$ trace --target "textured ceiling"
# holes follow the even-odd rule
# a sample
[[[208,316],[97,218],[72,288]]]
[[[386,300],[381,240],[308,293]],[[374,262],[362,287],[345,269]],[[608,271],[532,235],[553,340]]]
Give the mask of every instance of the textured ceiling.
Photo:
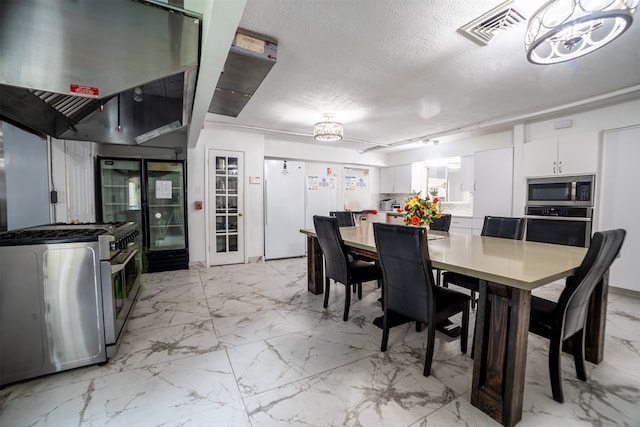
[[[248,0],[239,27],[266,35],[278,41],[277,62],[239,116],[235,118],[207,113],[206,121],[245,127],[310,135],[314,123],[323,120],[323,113],[331,112],[336,120],[344,123],[344,140],[336,144],[361,151],[381,145],[396,145],[395,149],[413,147],[406,142],[422,138],[439,139],[442,143],[476,131],[494,130],[536,113],[616,92],[627,93],[627,97],[640,97],[640,17],[636,10],[635,25],[611,44],[591,54],[566,63],[544,66],[527,63],[524,47],[525,23],[498,34],[488,46],[481,46],[458,32],[458,28],[502,3],[502,0]],[[513,5],[527,18],[546,0],[519,0]],[[310,136],[301,140],[315,143]]]

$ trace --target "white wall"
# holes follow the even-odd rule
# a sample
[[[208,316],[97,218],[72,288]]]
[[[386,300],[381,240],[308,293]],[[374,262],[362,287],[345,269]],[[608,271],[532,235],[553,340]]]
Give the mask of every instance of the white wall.
[[[351,166],[355,167],[370,166],[370,180],[371,194],[379,193],[379,167],[412,163],[418,161],[471,154],[476,152],[514,145],[514,188],[513,213],[524,212],[526,179],[523,174],[523,144],[530,140],[565,133],[574,133],[592,130],[605,131],[640,124],[640,99],[565,116],[519,124],[510,130],[458,140],[433,146],[387,154],[377,151],[361,154],[355,151],[318,144],[302,143],[300,139],[292,136],[263,135],[255,132],[223,129],[206,123],[196,147],[188,152],[190,261],[204,261],[206,257],[204,237],[206,233],[205,211],[194,211],[192,201],[205,200],[206,160],[208,148],[246,151],[246,183],[249,175],[262,177],[264,157],[301,160],[309,164],[307,174],[316,167],[322,169],[339,165],[340,175],[344,174],[342,167]],[[259,190],[247,185],[247,218],[252,217],[247,222],[247,257],[261,256],[263,252],[262,219],[262,184]],[[574,124],[572,128],[559,131],[554,130],[554,122],[561,119],[572,119]],[[343,183],[341,175],[335,202],[340,209],[344,206]]]
[[[436,146],[430,145],[422,148],[396,152],[393,152],[388,155],[388,166],[408,164],[421,161],[437,159],[456,156],[470,155],[477,151],[481,151],[505,147],[513,145],[512,130],[507,131],[466,138],[446,143],[442,143]]]
[[[245,261],[250,261],[264,255],[263,216],[263,192],[264,152],[264,137],[259,134],[220,129],[205,124],[205,128],[201,131],[197,145],[194,149],[188,149],[188,166],[187,171],[189,235],[190,262],[206,262],[207,258],[206,238],[208,231],[207,218],[212,207],[208,201],[208,186],[207,182],[208,170],[207,163],[210,149],[214,149],[244,152],[245,182],[244,204],[245,238],[244,242],[245,252]],[[193,201],[202,200],[204,204],[204,209],[199,211],[195,210]],[[249,176],[260,177],[261,185],[249,184]]]
[[[300,138],[290,137],[284,137],[272,135],[265,135],[265,156],[276,158],[283,158],[295,160],[306,160],[318,162],[334,162],[338,161],[343,164],[381,166],[387,165],[387,155],[380,152],[365,153],[361,154],[354,150],[341,148],[329,145],[325,145],[320,143],[306,143],[300,142]]]
[[[525,124],[521,142],[516,140],[516,145],[537,139],[563,135],[593,131],[599,132],[602,142],[603,132],[632,126],[640,124],[640,99],[630,101],[578,113]],[[522,175],[514,177],[514,190],[518,189],[523,194],[519,206],[515,206],[516,200],[514,200],[514,212],[523,211],[525,203],[524,196],[526,184],[526,178]],[[574,122],[571,128],[555,130],[554,125],[556,121],[570,119]],[[601,189],[601,179],[596,175],[596,203],[598,200]],[[594,214],[594,224],[598,224],[598,218],[602,213],[599,209],[598,202]],[[523,168],[524,157],[514,157],[514,163],[519,162]]]
[[[263,220],[263,186],[264,158],[273,158],[305,161],[305,175],[326,175],[326,168],[332,168],[338,175],[336,191],[335,209],[344,209],[344,167],[369,168],[369,186],[372,193],[377,193],[379,188],[379,166],[385,165],[387,155],[380,152],[360,154],[354,150],[342,149],[319,144],[302,143],[294,137],[281,138],[250,131],[236,130],[221,127],[205,122],[205,127],[200,134],[197,147],[187,150],[188,209],[190,262],[207,262],[206,238],[208,231],[207,219],[209,206],[207,193],[208,155],[210,149],[241,151],[245,153],[245,246],[246,260],[250,261],[264,255]],[[249,185],[249,176],[260,176],[261,185]],[[195,210],[194,205],[195,200],[203,200],[205,208],[199,211]],[[375,208],[373,200],[370,207]]]
[[[471,154],[480,151],[514,145],[514,164],[513,209],[514,215],[524,211],[526,200],[526,178],[524,174],[523,144],[533,139],[543,138],[565,134],[578,133],[592,130],[600,132],[627,127],[640,124],[640,99],[634,100],[567,115],[515,125],[513,130],[458,140],[448,143],[442,143],[437,146],[427,146],[423,148],[404,151],[389,154],[388,165],[397,165],[432,159]],[[573,127],[555,131],[554,124],[557,120],[573,119]]]
[[[547,120],[532,122],[526,125],[525,139],[528,141],[535,139],[565,134],[569,134],[592,130],[602,131],[630,126],[640,122],[640,99],[595,109],[576,114],[571,114]],[[555,130],[553,125],[557,120],[573,119],[573,126],[567,129]]]

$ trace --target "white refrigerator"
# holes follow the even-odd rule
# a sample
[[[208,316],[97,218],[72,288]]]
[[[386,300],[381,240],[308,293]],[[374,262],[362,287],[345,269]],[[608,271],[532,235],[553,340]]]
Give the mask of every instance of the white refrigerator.
[[[265,210],[264,215],[265,225],[264,229],[265,249],[265,260],[275,259],[305,256],[306,247],[306,238],[299,230],[305,228],[305,171],[303,162],[279,160],[265,160],[264,169],[264,198]]]

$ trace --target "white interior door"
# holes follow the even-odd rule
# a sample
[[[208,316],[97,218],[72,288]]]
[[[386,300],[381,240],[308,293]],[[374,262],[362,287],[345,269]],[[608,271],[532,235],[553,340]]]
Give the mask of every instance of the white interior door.
[[[640,251],[640,223],[638,219],[638,183],[640,183],[640,170],[637,164],[640,154],[640,127],[633,127],[604,133],[603,152],[603,162],[600,188],[601,196],[597,206],[600,220],[599,225],[599,230],[607,230],[621,228],[626,230],[627,234],[618,259],[611,265],[609,285],[640,292],[640,282],[637,278],[638,255]]]
[[[211,265],[219,265],[245,263],[244,234],[244,153],[233,151],[209,150],[208,184],[209,192],[208,212],[209,224],[209,259]]]

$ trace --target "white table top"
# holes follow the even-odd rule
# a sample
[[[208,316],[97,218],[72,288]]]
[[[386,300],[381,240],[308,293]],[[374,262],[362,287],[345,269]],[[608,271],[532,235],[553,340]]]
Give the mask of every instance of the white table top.
[[[428,233],[446,237],[428,241],[429,251],[433,267],[456,272],[526,290],[531,290],[558,279],[572,275],[579,266],[587,252],[586,248],[471,235],[431,231]],[[347,246],[376,253],[372,224],[364,224],[356,227],[344,227],[340,229],[342,238]],[[299,230],[305,234],[316,237],[315,230]]]

